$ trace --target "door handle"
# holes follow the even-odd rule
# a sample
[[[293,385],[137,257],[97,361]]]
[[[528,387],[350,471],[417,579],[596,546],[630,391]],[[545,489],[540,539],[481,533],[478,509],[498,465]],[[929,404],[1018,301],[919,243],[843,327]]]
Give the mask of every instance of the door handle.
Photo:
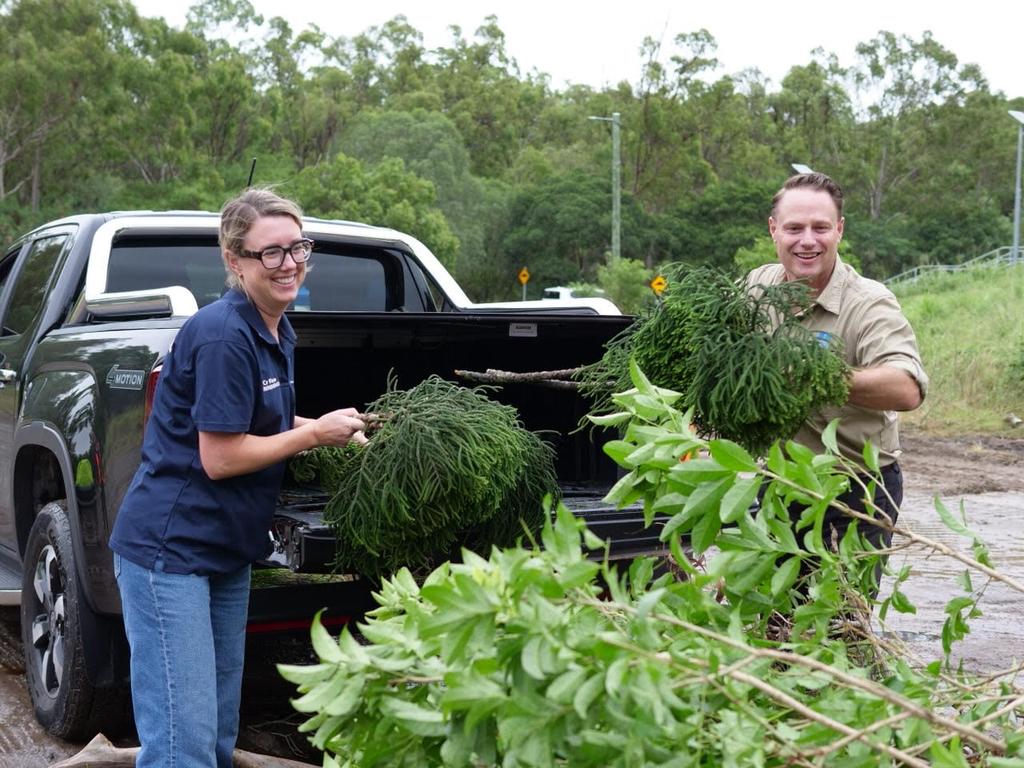
[[[8,383],[14,381],[17,376],[17,372],[13,370],[9,369],[4,369],[0,368],[0,383]]]

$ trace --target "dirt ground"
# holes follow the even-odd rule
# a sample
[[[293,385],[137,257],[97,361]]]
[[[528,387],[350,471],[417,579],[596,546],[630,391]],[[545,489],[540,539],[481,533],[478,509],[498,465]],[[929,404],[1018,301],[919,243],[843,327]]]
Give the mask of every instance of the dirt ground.
[[[900,435],[905,452],[901,460],[906,488],[898,524],[969,555],[972,542],[951,532],[940,520],[935,508],[937,497],[955,516],[963,516],[969,528],[988,546],[994,569],[1016,583],[1011,586],[972,571],[972,587],[983,595],[978,605],[983,615],[971,621],[971,633],[953,649],[952,661],[962,661],[967,669],[991,673],[1017,666],[1024,660],[1024,633],[1020,632],[1024,591],[1024,429],[1019,438],[992,437],[934,438],[911,432]],[[909,563],[912,575],[902,589],[917,607],[917,613],[908,615],[890,614],[886,628],[906,641],[911,650],[927,661],[941,658],[941,633],[947,600],[962,593],[956,579],[966,570],[964,565],[921,548],[911,548],[893,555],[890,564],[897,569]]]
[[[971,543],[951,533],[941,524],[934,508],[936,495],[954,512],[962,507],[969,526],[987,542],[997,569],[1024,585],[1024,429],[1019,438],[969,437],[956,439],[934,438],[912,432],[903,434],[905,493],[899,523],[969,553]],[[294,691],[275,674],[272,662],[283,660],[302,662],[303,648],[262,640],[250,646],[243,698],[243,720],[239,746],[251,751],[319,763],[295,727],[300,720],[287,703]],[[79,751],[82,746],[53,739],[35,724],[24,685],[16,609],[0,609],[0,768],[45,768]],[[898,568],[905,562],[911,565],[912,576],[903,589],[919,609],[914,615],[891,615],[886,625],[877,628],[901,639],[926,662],[941,657],[940,638],[945,602],[957,592],[956,579],[963,567],[917,548],[895,553],[890,563]],[[994,672],[1024,660],[1024,633],[1020,633],[1022,591],[975,577],[974,587],[984,587],[983,616],[973,621],[971,634],[953,654],[972,670]]]
[[[938,494],[944,497],[997,492],[1024,492],[1024,428],[1019,438],[975,436],[955,439],[930,437],[919,433],[903,431],[900,438],[905,452],[900,460],[907,491]]]

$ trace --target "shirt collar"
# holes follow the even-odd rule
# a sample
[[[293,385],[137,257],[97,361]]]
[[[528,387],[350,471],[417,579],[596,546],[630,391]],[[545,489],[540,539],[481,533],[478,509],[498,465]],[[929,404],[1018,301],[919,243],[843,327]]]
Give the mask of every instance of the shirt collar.
[[[242,291],[236,288],[232,288],[225,293],[224,298],[266,343],[276,347],[279,343],[270,332],[261,314]],[[282,315],[278,327],[279,338],[291,345],[295,343],[296,337],[293,329],[287,317]]]
[[[841,305],[841,299],[847,276],[847,269],[845,265],[837,254],[833,271],[826,286],[813,302],[830,313],[838,315]]]

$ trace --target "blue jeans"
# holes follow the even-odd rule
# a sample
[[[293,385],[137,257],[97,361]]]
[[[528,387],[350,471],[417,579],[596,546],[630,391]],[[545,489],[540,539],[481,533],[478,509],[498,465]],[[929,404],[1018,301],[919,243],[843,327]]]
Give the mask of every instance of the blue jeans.
[[[114,553],[114,566],[122,601],[125,627],[131,650],[130,669],[134,714],[141,747],[136,763],[137,768],[231,768],[238,727],[250,579],[250,566],[225,575],[180,574],[146,569]]]

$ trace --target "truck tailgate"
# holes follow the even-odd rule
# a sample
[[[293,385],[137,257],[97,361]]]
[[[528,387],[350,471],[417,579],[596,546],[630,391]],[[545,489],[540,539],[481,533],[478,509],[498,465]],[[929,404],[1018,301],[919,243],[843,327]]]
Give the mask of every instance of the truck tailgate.
[[[322,513],[329,496],[317,488],[288,488],[281,494],[272,529],[275,550],[268,563],[287,567],[297,573],[330,573],[335,551],[335,537],[329,526],[324,523]],[[591,532],[609,543],[608,557],[614,560],[667,553],[667,547],[657,538],[666,518],[656,518],[652,526],[645,528],[640,504],[618,510],[603,501],[608,487],[589,485],[569,485],[562,488],[563,502],[568,509],[586,522]],[[602,557],[603,553],[597,552],[594,557]]]

